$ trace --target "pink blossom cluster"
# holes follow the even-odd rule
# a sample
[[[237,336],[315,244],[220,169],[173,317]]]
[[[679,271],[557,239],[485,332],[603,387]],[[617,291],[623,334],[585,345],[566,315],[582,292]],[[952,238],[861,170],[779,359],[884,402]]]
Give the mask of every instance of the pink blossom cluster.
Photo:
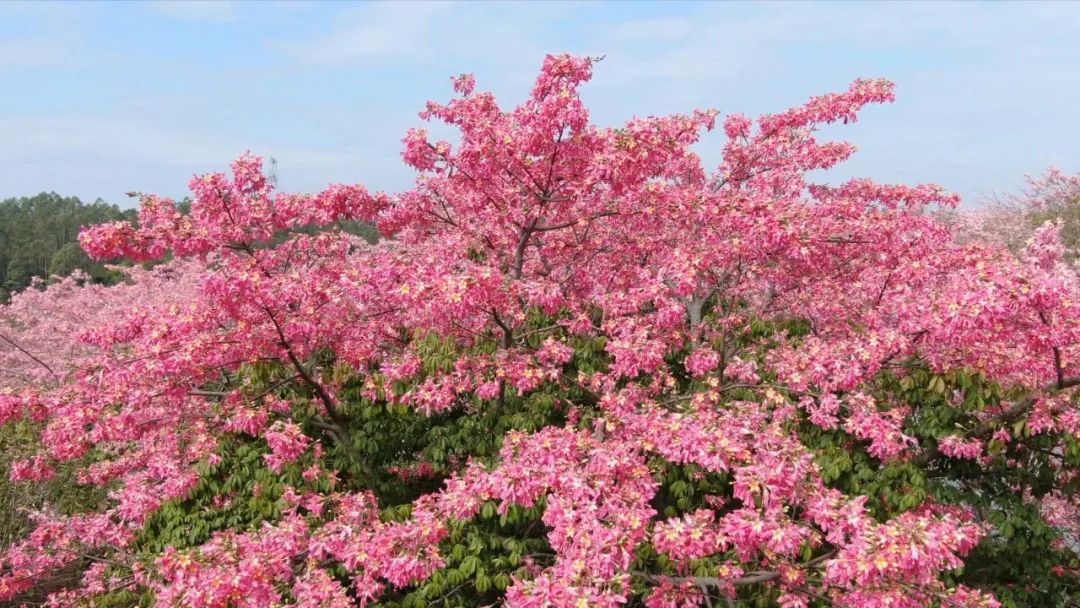
[[[955,435],[951,435],[941,439],[938,445],[938,449],[945,455],[961,459],[978,460],[983,454],[983,443],[977,440],[969,440]]]
[[[280,473],[284,465],[296,461],[309,447],[310,439],[297,424],[287,423],[279,421],[262,434],[270,449],[270,453],[263,456],[272,471]]]

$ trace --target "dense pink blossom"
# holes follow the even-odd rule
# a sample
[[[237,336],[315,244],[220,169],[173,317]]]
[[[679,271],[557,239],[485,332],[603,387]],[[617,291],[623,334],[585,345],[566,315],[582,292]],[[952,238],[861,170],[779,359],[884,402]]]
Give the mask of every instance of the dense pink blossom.
[[[696,558],[718,558],[714,584],[726,596],[749,581],[780,589],[783,606],[801,606],[821,592],[838,606],[997,605],[977,591],[945,587],[940,575],[959,566],[988,530],[968,514],[931,503],[875,520],[864,496],[848,496],[829,486],[814,453],[792,429],[802,421],[857,442],[882,463],[912,462],[934,448],[905,433],[913,405],[875,396],[874,381],[903,358],[920,357],[936,372],[970,368],[1043,397],[1033,411],[1051,428],[1080,426],[1064,380],[1080,372],[1080,283],[1063,259],[1055,229],[1047,226],[1020,257],[988,244],[956,242],[952,230],[925,209],[956,204],[956,197],[933,185],[885,185],[858,178],[833,187],[810,182],[810,174],[848,159],[854,146],[817,140],[818,127],[854,121],[864,105],[893,101],[892,84],[868,79],[775,115],[726,118],[722,163],[709,171],[692,148],[717,121],[716,111],[634,119],[617,129],[594,126],[578,93],[596,64],[592,59],[550,55],[525,103],[506,111],[469,76],[456,79],[453,101],[428,104],[421,117],[458,128],[456,143],[432,141],[424,128],[406,134],[402,158],[419,173],[414,189],[393,196],[339,184],[313,195],[275,193],[256,156],[244,155],[225,173],[195,177],[190,216],[162,197],[143,197],[139,225],[110,224],[87,229],[80,240],[95,257],[147,260],[170,254],[179,260],[152,271],[132,271],[132,284],[106,289],[66,281],[22,295],[0,314],[18,346],[0,352],[19,365],[1,378],[0,421],[31,417],[43,424],[41,454],[18,466],[17,477],[35,479],[54,465],[103,454],[80,473],[83,481],[112,489],[102,512],[67,516],[42,511],[33,532],[0,556],[0,600],[95,548],[125,561],[162,607],[371,605],[385,592],[425,581],[448,562],[440,547],[453,521],[473,518],[492,500],[500,513],[545,502],[541,523],[554,556],[519,572],[505,593],[507,606],[622,606],[630,601],[637,550],[650,543],[677,573],[648,575],[648,607],[702,606],[706,598],[684,579]],[[222,392],[205,388],[257,362],[273,362],[297,373],[287,380],[313,396],[303,406],[328,419],[342,415],[346,387],[317,361],[324,351],[364,377],[364,396],[432,416],[472,408],[496,409],[505,394],[526,396],[548,385],[595,395],[588,419],[568,403],[567,426],[507,434],[495,463],[457,462],[441,489],[416,499],[404,520],[383,520],[373,492],[287,493],[284,515],[253,529],[220,531],[200,547],[166,550],[147,563],[129,561],[125,548],[163,502],[188,495],[227,433],[249,435],[267,443],[266,462],[275,472],[302,465],[306,479],[330,475],[322,454],[333,433],[309,436],[293,415],[292,403],[232,386]],[[668,518],[651,506],[668,464],[730,479],[730,495],[708,497],[707,508]],[[373,246],[334,228],[265,246],[279,232],[312,225],[328,228],[340,220],[376,223],[387,238]],[[458,349],[449,365],[428,366],[406,335],[445,338]],[[597,344],[611,364],[567,374],[579,340]],[[988,436],[956,437],[935,446],[948,456],[977,458]],[[756,326],[795,319],[810,329],[754,340]],[[1063,524],[1076,519],[1073,497],[1058,494],[1046,506]],[[543,336],[525,335],[528,318],[538,310],[556,319]],[[97,593],[110,584],[97,570],[86,577],[86,592]],[[53,329],[28,314],[36,307],[57,320]],[[332,564],[349,573],[348,588],[328,572]],[[419,466],[394,470],[403,476],[427,473]]]

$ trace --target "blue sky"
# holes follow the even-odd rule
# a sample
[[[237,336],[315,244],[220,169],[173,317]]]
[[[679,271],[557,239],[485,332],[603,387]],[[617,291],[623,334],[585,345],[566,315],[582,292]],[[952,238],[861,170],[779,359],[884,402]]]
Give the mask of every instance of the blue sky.
[[[816,94],[842,89],[856,77],[887,77],[898,84],[898,103],[866,111],[859,123],[827,132],[857,143],[861,152],[828,180],[864,175],[881,181],[940,183],[964,196],[970,206],[989,194],[1015,189],[1025,173],[1038,173],[1051,163],[1073,172],[1080,166],[1080,3],[788,3],[764,4],[546,2],[533,4],[222,2],[181,1],[134,3],[0,3],[0,199],[48,190],[129,205],[124,191],[136,190],[180,197],[191,174],[222,169],[244,150],[278,158],[281,188],[309,192],[332,182],[355,182],[393,191],[408,188],[412,176],[399,160],[400,140],[428,98],[448,99],[450,75],[473,71],[481,89],[493,90],[507,106],[525,96],[545,52],[605,55],[584,95],[598,123],[615,125],[631,117],[708,107],[751,114],[784,109]],[[721,139],[705,139],[698,149],[710,166],[718,161]]]

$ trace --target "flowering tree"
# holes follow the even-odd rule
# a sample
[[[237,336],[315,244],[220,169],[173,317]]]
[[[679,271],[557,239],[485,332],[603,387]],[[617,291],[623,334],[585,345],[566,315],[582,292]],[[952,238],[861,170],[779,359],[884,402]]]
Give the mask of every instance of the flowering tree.
[[[1075,261],[1080,253],[1080,174],[1067,174],[1052,166],[1041,177],[1028,179],[1027,186],[1022,194],[1025,205],[1030,211],[1030,218],[1038,225],[1051,221],[1060,224],[1061,239],[1066,248],[1066,256]]]
[[[192,297],[198,275],[191,262],[185,261],[148,271],[138,267],[122,269],[128,282],[111,288],[92,283],[90,276],[78,270],[65,277],[54,277],[50,284],[36,279],[29,289],[16,294],[9,305],[0,309],[0,399],[13,399],[5,405],[15,404],[14,396],[28,397],[30,391],[54,387],[95,355],[94,347],[79,340],[80,334],[114,322],[122,311],[150,310]],[[24,535],[30,523],[26,509],[46,503],[63,510],[77,510],[99,505],[104,497],[101,489],[90,484],[76,485],[80,462],[69,462],[50,469],[51,478],[40,483],[10,483],[6,477],[0,480],[0,544],[6,545]],[[28,464],[34,463],[44,412],[32,413],[24,410],[22,418],[0,429],[0,463],[17,463],[13,471],[18,477]],[[5,410],[5,422],[11,415],[13,410]]]
[[[957,243],[948,227],[923,210],[957,202],[938,187],[881,185],[862,179],[831,187],[807,182],[807,172],[832,167],[852,154],[852,145],[815,139],[818,125],[851,121],[865,104],[892,101],[891,83],[865,80],[777,115],[726,118],[723,163],[708,172],[690,148],[718,117],[711,111],[634,120],[615,130],[593,126],[577,92],[595,66],[591,59],[548,57],[527,101],[505,111],[467,75],[453,80],[458,97],[420,114],[458,128],[459,142],[431,141],[421,128],[407,133],[403,157],[419,173],[414,189],[392,197],[341,184],[314,195],[275,193],[251,155],[234,162],[232,175],[195,177],[190,215],[160,197],[143,197],[138,226],[114,222],[84,232],[81,243],[95,258],[186,259],[184,296],[148,303],[83,333],[80,359],[55,381],[0,396],[0,420],[31,418],[41,424],[41,452],[10,467],[13,478],[36,484],[63,463],[79,468],[79,481],[108,490],[103,507],[80,512],[36,511],[36,528],[0,557],[0,597],[14,597],[65,568],[81,568],[80,583],[50,596],[53,606],[274,606],[705,606],[747,600],[791,606],[979,606],[1063,599],[1075,587],[1080,419],[1075,388],[1080,382],[1080,287],[1051,225],[1018,258],[995,246]],[[343,221],[375,222],[387,239],[372,245],[337,230],[296,232]]]
[[[1015,251],[1021,250],[1031,238],[1037,228],[1049,221],[1060,224],[1061,239],[1066,248],[1065,254],[1066,260],[1075,260],[1080,246],[1080,174],[1067,174],[1052,166],[1039,177],[1027,176],[1022,192],[994,198],[983,209],[954,214],[949,219],[957,223],[964,236],[971,239],[1000,243]]]
[[[0,310],[0,386],[10,390],[29,387],[50,388],[93,358],[98,349],[80,338],[83,333],[108,326],[126,314],[151,314],[160,308],[174,306],[196,296],[200,265],[186,260],[150,269],[135,267],[108,269],[124,276],[125,282],[112,287],[92,282],[89,275],[78,269],[64,277],[53,277],[51,284],[36,278],[30,289],[17,293],[9,304]]]

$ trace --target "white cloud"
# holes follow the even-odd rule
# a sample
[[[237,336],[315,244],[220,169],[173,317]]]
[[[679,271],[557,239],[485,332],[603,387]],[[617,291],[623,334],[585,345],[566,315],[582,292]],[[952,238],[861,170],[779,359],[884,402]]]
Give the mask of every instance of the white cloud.
[[[159,0],[145,4],[148,8],[157,13],[177,19],[192,21],[225,22],[233,20],[235,15],[233,2],[226,0]]]
[[[180,125],[149,124],[127,118],[76,118],[65,116],[23,116],[0,119],[0,131],[7,134],[0,142],[0,160],[12,161],[28,155],[56,152],[59,143],[69,156],[92,155],[111,161],[138,158],[154,163],[177,165],[204,164],[231,159],[252,145],[257,154],[261,147],[266,153],[302,158],[312,165],[354,163],[362,153],[357,151],[323,149],[312,147],[282,145],[271,138],[241,144],[234,139],[208,130],[196,130]]]
[[[376,2],[342,11],[336,18],[337,26],[325,36],[300,42],[294,42],[283,46],[282,50],[295,57],[307,62],[319,64],[338,64],[363,59],[386,59],[425,54],[428,50],[426,33],[438,15],[451,6],[445,2]]]
[[[75,46],[64,40],[54,41],[44,41],[39,38],[23,37],[0,39],[0,70],[21,69],[45,69],[61,67],[68,65],[78,57],[78,50]]]

